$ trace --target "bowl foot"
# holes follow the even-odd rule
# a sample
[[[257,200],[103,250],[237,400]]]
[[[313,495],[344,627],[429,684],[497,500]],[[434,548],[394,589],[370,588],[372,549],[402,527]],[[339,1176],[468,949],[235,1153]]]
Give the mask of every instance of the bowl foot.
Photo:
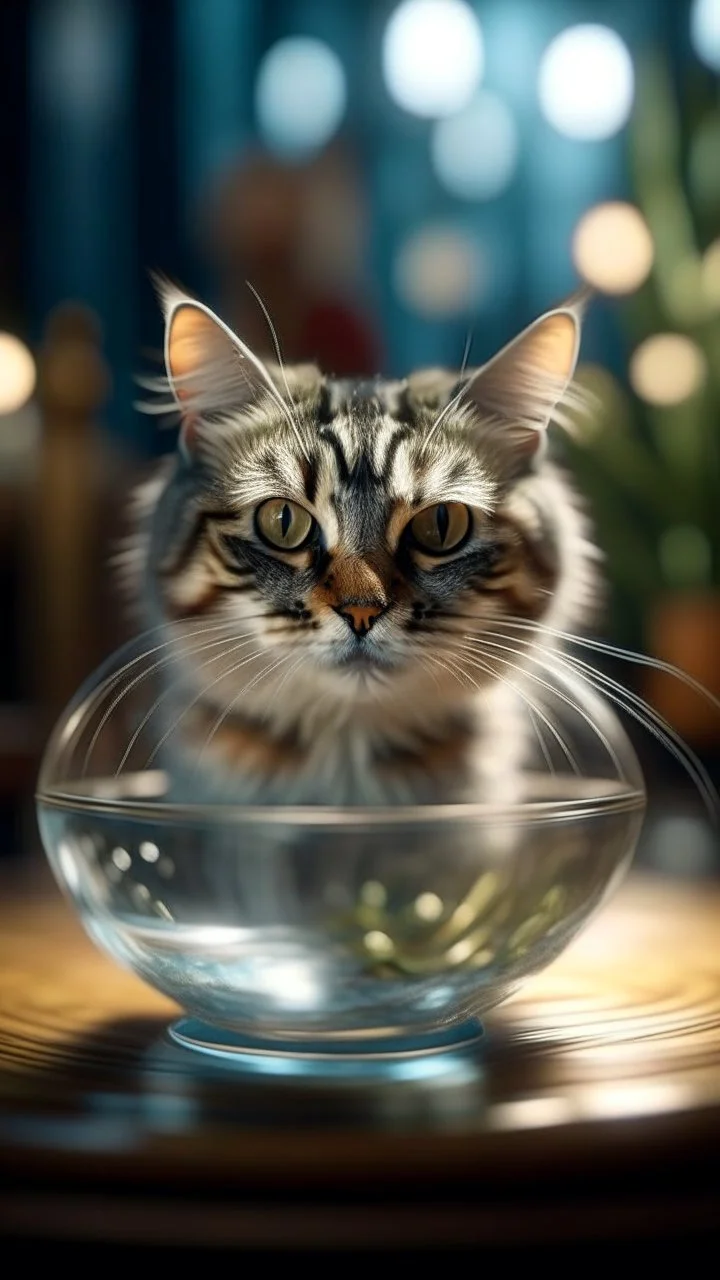
[[[186,1016],[169,1026],[169,1035],[175,1043],[185,1048],[233,1064],[241,1070],[257,1073],[282,1075],[352,1077],[382,1076],[395,1078],[429,1076],[444,1073],[457,1056],[475,1048],[483,1037],[482,1025],[474,1018],[443,1029],[422,1033],[318,1038],[306,1037],[258,1037],[244,1032],[232,1031]]]

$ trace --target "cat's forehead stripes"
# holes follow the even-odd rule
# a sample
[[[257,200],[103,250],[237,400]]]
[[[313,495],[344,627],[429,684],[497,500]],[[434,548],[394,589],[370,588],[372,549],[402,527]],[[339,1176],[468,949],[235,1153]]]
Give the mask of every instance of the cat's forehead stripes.
[[[299,427],[308,447],[302,454],[282,417],[268,413],[263,422],[246,420],[225,436],[213,468],[230,505],[239,510],[257,504],[272,496],[285,497],[308,507],[322,525],[328,545],[335,545],[345,529],[357,545],[370,536],[377,537],[399,502],[414,510],[445,501],[458,501],[488,512],[496,505],[497,480],[460,415],[448,421],[427,450],[424,443],[436,417],[435,411],[409,406],[404,383],[354,383],[329,380],[322,384],[315,400],[297,408]]]

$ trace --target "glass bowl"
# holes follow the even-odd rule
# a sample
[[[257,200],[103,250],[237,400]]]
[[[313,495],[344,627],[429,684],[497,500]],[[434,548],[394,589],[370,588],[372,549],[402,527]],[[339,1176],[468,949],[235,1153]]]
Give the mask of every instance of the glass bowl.
[[[42,766],[37,795],[39,825],[51,867],[95,943],[176,1002],[187,1014],[170,1031],[176,1040],[211,1053],[339,1060],[432,1054],[478,1037],[477,1017],[558,956],[618,883],[630,862],[642,821],[645,793],[638,761],[620,723],[605,702],[574,673],[556,674],[543,692],[541,723],[532,712],[533,745],[515,802],[374,809],[250,807],[209,799],[173,773],[172,736],[183,732],[179,717],[167,713],[169,646],[141,638],[112,658],[76,695],[51,736]]]

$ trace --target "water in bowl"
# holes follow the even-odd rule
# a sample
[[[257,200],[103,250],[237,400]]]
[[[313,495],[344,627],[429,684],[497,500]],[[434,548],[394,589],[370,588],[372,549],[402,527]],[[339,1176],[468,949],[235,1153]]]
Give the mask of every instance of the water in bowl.
[[[39,798],[39,819],[52,867],[78,908],[89,934],[108,952],[192,1014],[175,1033],[187,1043],[207,1049],[296,1054],[429,1052],[477,1035],[477,1015],[506,997],[521,981],[557,956],[617,883],[631,857],[642,820],[644,797],[639,789],[604,779],[537,778],[522,806],[493,814],[487,806],[381,812],[188,808],[161,803],[162,779],[146,774],[80,782]]]

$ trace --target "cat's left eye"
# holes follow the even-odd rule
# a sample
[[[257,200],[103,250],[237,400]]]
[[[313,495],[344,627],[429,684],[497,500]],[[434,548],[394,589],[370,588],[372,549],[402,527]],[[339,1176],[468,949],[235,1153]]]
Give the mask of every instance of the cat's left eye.
[[[471,517],[468,509],[463,503],[450,502],[434,505],[418,513],[409,524],[409,530],[415,543],[422,549],[434,555],[444,555],[458,549],[469,534],[471,523]]]
[[[289,551],[300,549],[310,538],[316,526],[314,519],[303,507],[289,500],[281,498],[273,498],[262,503],[255,513],[255,521],[258,534],[267,544],[278,549]]]

